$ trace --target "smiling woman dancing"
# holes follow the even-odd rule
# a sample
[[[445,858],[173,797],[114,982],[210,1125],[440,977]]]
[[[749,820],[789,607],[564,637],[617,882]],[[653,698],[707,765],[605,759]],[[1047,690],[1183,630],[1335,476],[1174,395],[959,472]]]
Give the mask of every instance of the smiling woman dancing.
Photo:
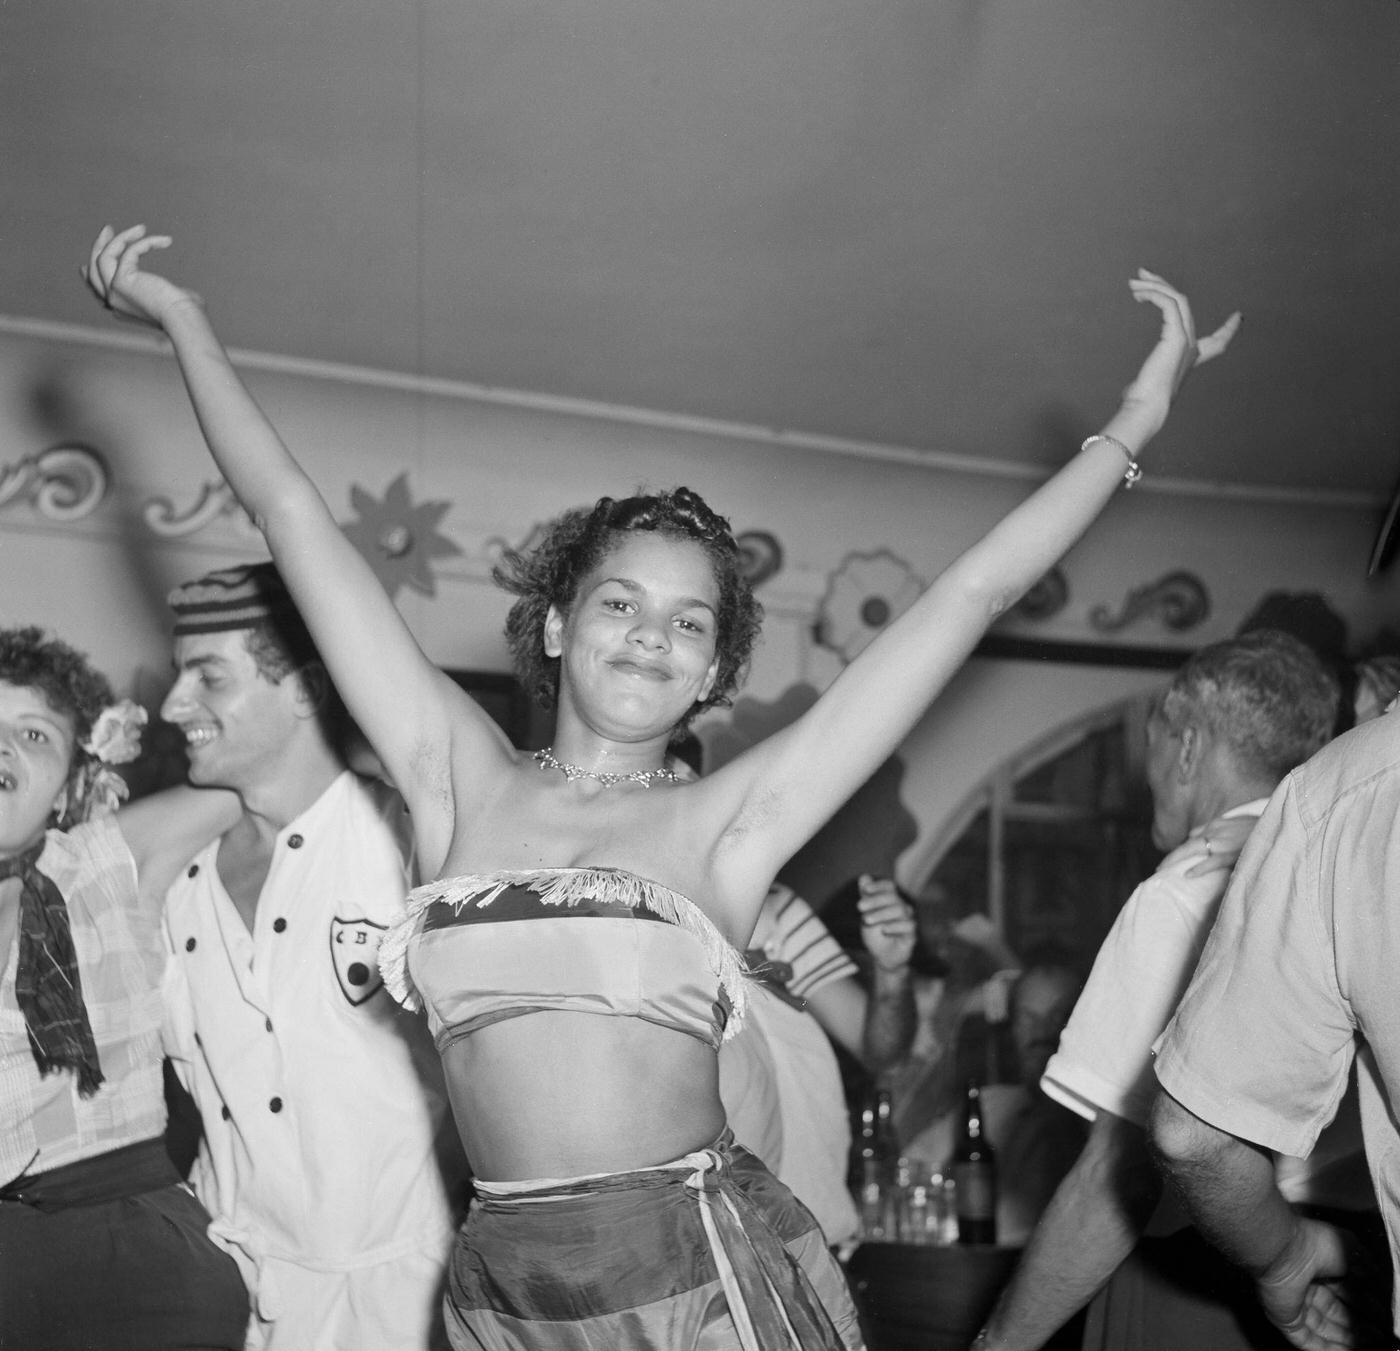
[[[1081,535],[1162,424],[1186,371],[1226,347],[1238,318],[1198,343],[1185,297],[1144,271],[1129,286],[1162,313],[1161,337],[1110,422],[1071,462],[962,557],[853,662],[801,719],[697,783],[679,784],[664,766],[671,735],[700,710],[729,700],[757,632],[758,608],[742,579],[729,526],[689,490],[614,501],[562,517],[536,552],[509,560],[502,581],[519,596],[507,628],[528,685],[557,707],[553,748],[534,756],[515,751],[479,707],[425,658],[385,594],[231,368],[196,295],[142,268],[142,256],[171,242],[137,228],[97,236],[86,275],[106,307],[168,334],[215,461],[263,533],[347,703],[411,808],[424,875],[440,879],[412,894],[408,919],[386,943],[386,978],[404,999],[423,1002],[436,1035],[478,1192],[453,1258],[446,1313],[456,1347],[574,1348],[857,1348],[860,1338],[844,1285],[809,1214],[727,1134],[717,1086],[716,1046],[743,1017],[742,950],[774,874],[893,750],[993,621]]]
[[[115,702],[110,686],[81,653],[35,627],[0,628],[0,1347],[45,1351],[94,1346],[180,1351],[243,1347],[248,1300],[236,1264],[206,1237],[210,1216],[182,1183],[165,1150],[166,1107],[162,1084],[162,980],[167,958],[160,925],[164,892],[189,857],[237,817],[234,795],[179,787],[115,811],[126,789],[111,766],[134,759],[146,714],[129,701]]]

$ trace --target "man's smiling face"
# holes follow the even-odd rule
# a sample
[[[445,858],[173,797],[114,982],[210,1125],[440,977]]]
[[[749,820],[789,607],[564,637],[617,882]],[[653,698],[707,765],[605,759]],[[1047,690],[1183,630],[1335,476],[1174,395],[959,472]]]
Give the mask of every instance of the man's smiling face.
[[[161,718],[179,727],[185,736],[191,783],[242,791],[259,783],[284,752],[301,720],[298,714],[299,679],[291,673],[275,683],[260,671],[247,643],[246,629],[177,637],[174,647],[175,681],[161,708]]]

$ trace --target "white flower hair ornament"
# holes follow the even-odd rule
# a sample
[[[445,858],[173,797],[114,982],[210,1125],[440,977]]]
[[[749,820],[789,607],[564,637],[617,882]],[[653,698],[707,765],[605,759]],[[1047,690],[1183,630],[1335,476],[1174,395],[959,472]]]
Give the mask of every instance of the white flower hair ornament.
[[[72,799],[66,817],[74,824],[108,815],[118,809],[129,793],[128,785],[112,766],[133,762],[140,753],[141,733],[148,720],[147,710],[130,699],[124,699],[105,708],[94,723],[90,736],[80,747],[86,756],[74,779]]]

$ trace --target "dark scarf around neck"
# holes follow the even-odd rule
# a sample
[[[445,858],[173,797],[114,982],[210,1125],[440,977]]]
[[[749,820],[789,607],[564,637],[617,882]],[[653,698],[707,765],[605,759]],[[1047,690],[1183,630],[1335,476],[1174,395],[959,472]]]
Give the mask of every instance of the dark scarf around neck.
[[[25,1020],[34,1057],[42,1076],[65,1067],[76,1071],[80,1095],[90,1098],[104,1079],[82,991],[78,964],[66,902],[55,883],[36,866],[46,843],[42,840],[22,854],[0,861],[0,880],[19,877],[21,888],[18,934],[16,998]]]

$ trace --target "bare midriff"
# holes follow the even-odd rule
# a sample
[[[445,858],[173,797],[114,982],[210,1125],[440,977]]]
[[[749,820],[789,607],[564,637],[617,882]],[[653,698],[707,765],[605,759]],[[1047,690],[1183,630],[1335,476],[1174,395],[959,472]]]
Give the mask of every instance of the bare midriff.
[[[724,1124],[714,1049],[690,1035],[643,1020],[566,1011],[541,1011],[490,1024],[446,1046],[443,1063],[454,1114],[474,1175],[487,1181],[559,1178],[627,1170],[664,1163],[714,1142]]]

